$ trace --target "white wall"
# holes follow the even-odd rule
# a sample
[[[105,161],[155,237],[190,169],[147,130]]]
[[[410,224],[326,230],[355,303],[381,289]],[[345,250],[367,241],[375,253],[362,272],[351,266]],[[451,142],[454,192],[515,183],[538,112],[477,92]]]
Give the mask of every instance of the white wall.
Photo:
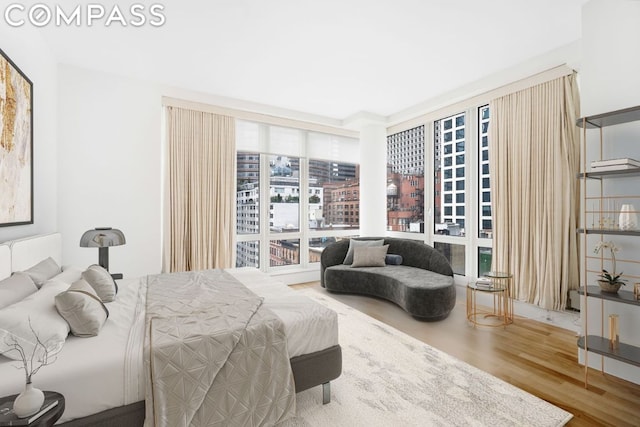
[[[55,61],[46,47],[40,34],[32,28],[9,28],[0,24],[0,47],[33,83],[33,113],[34,138],[33,142],[34,178],[34,223],[29,225],[4,227],[0,227],[0,242],[36,234],[53,232],[57,230],[57,115],[56,106],[57,86]]]
[[[122,230],[127,240],[127,245],[110,248],[110,272],[123,272],[127,278],[161,271],[161,146],[161,95],[159,87],[152,84],[70,66],[59,66],[59,80],[59,229],[63,237],[63,258],[66,263],[84,267],[98,261],[97,249],[79,248],[79,240],[84,231],[98,226],[110,226]]]
[[[581,99],[581,115],[592,115],[634,106],[640,105],[640,24],[640,2],[631,0],[592,0],[583,7],[582,26],[582,62],[580,77]],[[640,123],[637,122],[604,129],[604,158],[632,157],[640,160]],[[640,347],[640,331],[637,326],[640,321],[640,307],[606,302],[605,307],[604,336],[607,330],[606,316],[613,313],[620,314],[620,329],[621,341]],[[604,236],[604,240],[613,240],[622,250],[617,255],[617,259],[640,260],[640,240],[636,237]],[[604,371],[640,384],[640,368],[625,364],[605,358]],[[605,180],[605,192],[609,195],[638,195],[636,179]],[[601,334],[600,301],[589,301],[589,334]],[[588,162],[599,156],[599,131],[588,131]],[[619,262],[617,270],[640,276],[638,264]],[[601,357],[589,354],[589,365],[597,369],[601,369]],[[597,242],[600,236],[591,236],[587,242],[589,251]],[[640,209],[640,200],[623,199],[622,203],[635,203],[636,209]],[[632,283],[637,280],[631,280],[626,290],[632,290]]]

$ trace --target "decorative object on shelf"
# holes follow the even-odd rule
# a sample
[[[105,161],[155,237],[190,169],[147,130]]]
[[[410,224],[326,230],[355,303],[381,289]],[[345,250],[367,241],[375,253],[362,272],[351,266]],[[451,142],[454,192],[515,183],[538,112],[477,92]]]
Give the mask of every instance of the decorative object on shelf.
[[[27,417],[34,414],[40,410],[44,401],[44,392],[32,386],[32,377],[43,367],[55,362],[55,352],[51,349],[62,348],[56,343],[43,343],[31,325],[30,317],[29,319],[29,325],[36,341],[35,345],[31,354],[27,354],[23,347],[13,335],[8,336],[5,338],[8,342],[9,349],[5,352],[15,351],[19,353],[25,374],[26,385],[24,391],[17,396],[13,408],[16,415],[21,418]]]
[[[611,314],[609,317],[609,346],[611,350],[619,349],[619,315],[615,314]]]
[[[33,92],[32,82],[0,48],[0,106],[0,128],[4,128],[0,134],[0,197],[0,226],[13,226],[33,223]]]
[[[632,230],[636,229],[638,224],[637,215],[634,206],[631,204],[623,204],[620,211],[619,220],[619,226],[620,230]]]
[[[118,229],[114,229],[110,227],[96,227],[95,229],[86,231],[82,236],[80,242],[80,247],[99,247],[99,265],[108,271],[109,271],[109,253],[108,251],[110,246],[117,246],[124,245],[126,242],[124,234]],[[112,274],[113,279],[122,279],[122,274]]]
[[[636,300],[640,300],[640,283],[635,283],[634,286],[634,297]]]
[[[625,285],[626,280],[621,278],[623,273],[618,274],[615,272],[616,268],[616,264],[615,253],[619,251],[619,248],[611,241],[606,242],[601,240],[594,249],[594,253],[599,254],[604,249],[609,249],[611,255],[612,265],[612,272],[610,273],[606,270],[604,268],[599,276],[598,283],[603,292],[617,293],[620,287]]]

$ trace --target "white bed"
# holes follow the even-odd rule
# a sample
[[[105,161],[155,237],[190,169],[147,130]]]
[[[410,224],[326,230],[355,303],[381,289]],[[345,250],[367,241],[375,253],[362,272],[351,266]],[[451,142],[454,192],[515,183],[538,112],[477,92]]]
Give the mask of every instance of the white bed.
[[[81,338],[69,335],[54,364],[44,367],[34,378],[34,386],[44,390],[54,390],[62,393],[66,400],[66,409],[59,423],[83,417],[144,400],[143,344],[145,312],[146,278],[118,280],[119,290],[116,301],[106,304],[111,314],[97,337]],[[227,270],[238,280],[257,294],[265,298],[264,304],[283,320],[290,358],[300,357],[334,347],[338,345],[337,316],[334,312],[302,296],[276,280],[252,268]],[[28,268],[48,256],[56,256],[59,263],[60,234],[14,241],[10,245],[11,272]],[[24,380],[23,370],[14,368],[20,364],[0,355],[0,396],[20,393]],[[6,270],[6,252],[0,244],[0,278]],[[67,268],[65,281],[72,282],[75,276],[80,274],[81,269]]]

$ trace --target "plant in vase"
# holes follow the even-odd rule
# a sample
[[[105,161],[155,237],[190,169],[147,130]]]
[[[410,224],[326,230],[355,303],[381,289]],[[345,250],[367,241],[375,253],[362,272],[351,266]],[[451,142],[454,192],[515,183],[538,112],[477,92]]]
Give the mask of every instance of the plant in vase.
[[[17,339],[12,334],[5,338],[5,342],[9,348],[3,354],[11,352],[17,352],[22,363],[22,367],[15,367],[18,369],[24,369],[25,375],[25,390],[17,396],[13,406],[14,413],[20,418],[24,418],[34,414],[39,411],[43,404],[44,400],[44,392],[32,386],[32,377],[44,366],[50,365],[55,362],[55,354],[58,353],[52,349],[61,347],[55,343],[48,346],[42,342],[33,328],[29,318],[29,326],[35,338],[35,342],[31,354],[27,354],[27,352]]]
[[[605,249],[609,249],[611,255],[612,267],[611,273],[604,269],[602,270],[602,274],[599,275],[598,284],[603,292],[617,293],[620,287],[625,285],[626,280],[621,278],[623,273],[616,273],[616,262],[615,253],[619,252],[619,248],[611,241],[606,242],[600,241],[594,249],[594,253],[598,254]]]

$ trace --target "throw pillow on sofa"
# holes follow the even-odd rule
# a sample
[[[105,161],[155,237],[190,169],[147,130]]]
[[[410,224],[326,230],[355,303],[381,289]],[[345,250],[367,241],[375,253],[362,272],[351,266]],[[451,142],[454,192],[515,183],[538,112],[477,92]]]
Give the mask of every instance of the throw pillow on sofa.
[[[384,239],[376,240],[362,240],[350,239],[349,247],[343,263],[345,265],[349,265],[353,263],[354,251],[355,247],[381,247],[384,243]]]
[[[385,259],[389,245],[385,245],[378,247],[355,247],[353,261],[351,268],[364,267],[385,267]]]

